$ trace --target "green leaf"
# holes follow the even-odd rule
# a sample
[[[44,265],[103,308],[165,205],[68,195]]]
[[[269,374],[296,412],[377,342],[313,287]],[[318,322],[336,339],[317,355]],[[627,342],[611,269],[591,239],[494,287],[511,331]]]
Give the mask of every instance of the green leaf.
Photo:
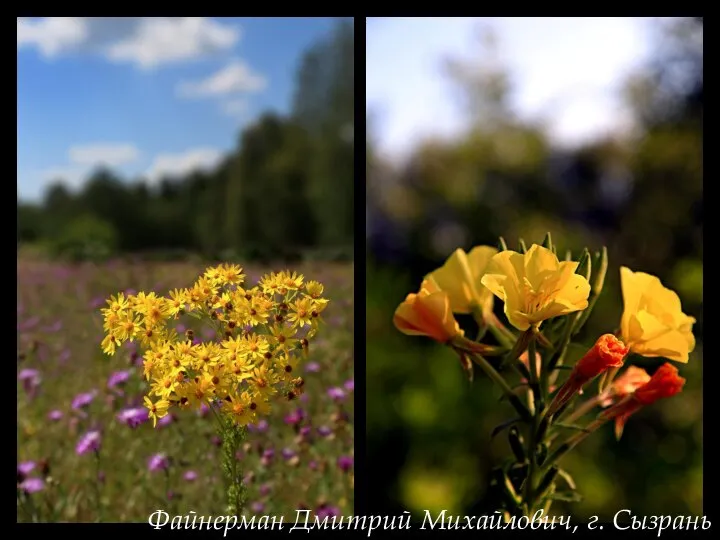
[[[589,281],[591,277],[592,269],[592,262],[591,258],[590,253],[586,247],[582,254],[575,273],[583,276]]]
[[[565,502],[578,502],[582,501],[582,496],[578,493],[574,491],[564,491],[551,494],[548,498],[552,500],[560,501]]]
[[[513,426],[510,430],[508,436],[509,443],[512,450],[518,462],[521,463],[526,461],[526,456],[524,448],[524,440],[517,427]]]
[[[573,478],[572,477],[568,472],[562,469],[558,469],[558,475],[563,479],[570,489],[570,490],[574,491],[576,489],[576,485]]]
[[[537,490],[542,496],[547,493],[555,479],[557,475],[559,470],[557,466],[553,465],[547,472],[539,484]]]
[[[493,438],[501,432],[506,429],[510,427],[521,420],[520,418],[515,418],[511,420],[497,426],[492,430],[491,435],[491,439]]]
[[[591,430],[589,430],[581,426],[561,423],[553,423],[553,427],[557,427],[579,431],[587,433],[591,433]]]
[[[542,246],[554,252],[554,248],[552,240],[551,233],[548,231],[545,236],[543,241]]]

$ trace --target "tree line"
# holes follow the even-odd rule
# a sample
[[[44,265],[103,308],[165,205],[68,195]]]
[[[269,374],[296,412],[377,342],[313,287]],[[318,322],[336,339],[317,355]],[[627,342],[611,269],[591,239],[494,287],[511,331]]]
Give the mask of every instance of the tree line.
[[[181,177],[163,179],[153,186],[141,179],[130,183],[108,168],[95,170],[80,189],[73,193],[61,180],[49,185],[40,203],[18,202],[19,244],[29,243],[45,246],[52,254],[83,258],[131,252],[196,253],[211,257],[273,259],[312,254],[325,258],[351,257],[353,240],[354,88],[354,31],[352,21],[339,21],[331,34],[310,47],[303,56],[297,73],[294,99],[289,115],[267,112],[240,133],[236,148],[212,171],[195,171]]]

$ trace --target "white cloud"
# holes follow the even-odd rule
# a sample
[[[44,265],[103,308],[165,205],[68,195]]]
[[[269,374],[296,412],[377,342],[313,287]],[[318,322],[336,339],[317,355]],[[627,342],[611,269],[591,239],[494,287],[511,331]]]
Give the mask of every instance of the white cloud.
[[[110,46],[107,51],[108,59],[120,62],[127,61],[135,64],[144,69],[153,68],[163,63],[183,61],[196,58],[215,51],[228,49],[235,45],[240,37],[239,28],[224,25],[210,19],[201,17],[185,17],[183,18],[150,18],[142,19],[132,35]]]
[[[140,154],[139,150],[132,144],[91,144],[71,147],[69,151],[69,158],[71,162],[77,165],[92,166],[102,165],[111,166],[117,166],[132,162],[138,158]]]
[[[239,117],[244,116],[248,109],[248,104],[247,100],[243,99],[234,99],[236,100],[231,100],[221,103],[222,112],[228,116],[235,117]]]
[[[212,171],[219,165],[223,157],[223,153],[216,149],[208,148],[196,148],[177,154],[161,154],[156,157],[146,173],[146,177],[149,182],[153,183],[166,176],[171,177],[184,175],[193,171]]]
[[[202,81],[180,83],[177,89],[178,95],[187,98],[196,98],[218,96],[234,93],[251,92],[257,92],[265,89],[267,82],[263,76],[254,72],[246,63],[240,60],[236,60]]]
[[[113,62],[127,62],[144,69],[154,68],[162,64],[191,60],[214,53],[230,49],[239,41],[241,34],[239,27],[219,22],[210,18],[196,17],[89,17],[81,18],[59,17],[40,18],[17,18],[17,47],[36,47],[47,59],[69,52],[98,54]]]
[[[17,48],[36,46],[45,57],[52,58],[64,50],[82,43],[88,37],[88,30],[83,18],[63,17],[48,17],[37,20],[19,17],[17,21]]]

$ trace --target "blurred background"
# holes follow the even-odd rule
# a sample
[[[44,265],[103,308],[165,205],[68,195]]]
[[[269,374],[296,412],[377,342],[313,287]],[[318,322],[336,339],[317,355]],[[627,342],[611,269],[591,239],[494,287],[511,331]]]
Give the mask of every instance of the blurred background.
[[[553,505],[553,512],[585,520],[593,514],[609,520],[620,509],[631,508],[635,515],[702,515],[702,359],[703,355],[702,278],[702,204],[703,18],[499,18],[491,19],[367,19],[367,357],[368,510],[374,515],[393,515],[405,509],[421,514],[426,509],[470,514],[481,511],[490,469],[509,452],[506,436],[490,441],[490,430],[512,416],[481,372],[469,385],[454,355],[426,339],[405,337],[392,326],[395,307],[456,249],[482,244],[496,245],[500,235],[516,250],[519,238],[539,244],[549,230],[559,250],[608,247],[610,264],[604,292],[580,338],[585,345],[618,326],[622,310],[619,265],[654,274],[681,296],[684,311],[696,318],[697,347],[688,364],[677,366],[688,382],[682,394],[634,415],[618,443],[609,427],[589,438],[563,462],[586,498],[579,503]],[[650,369],[663,360],[645,361]]]
[[[321,283],[330,302],[308,358],[298,364],[307,391],[295,401],[273,400],[272,414],[250,426],[248,440],[238,454],[247,488],[246,513],[295,516],[298,508],[312,509],[319,515],[353,514],[354,401],[353,312],[354,20],[330,18],[36,17],[17,19],[18,106],[17,423],[18,521],[146,521],[156,509],[209,516],[224,512],[226,494],[220,469],[220,442],[208,411],[172,411],[153,428],[142,405],[148,387],[143,374],[143,350],[134,343],[125,344],[112,359],[102,353],[103,323],[100,312],[110,295],[148,293],[167,295],[170,289],[190,287],[211,263],[232,262],[242,266],[251,288],[265,272],[289,269]],[[211,339],[215,334],[183,315],[175,327],[179,334],[193,329],[196,341]],[[101,448],[97,456],[88,451],[87,433],[101,433]]]
[[[352,20],[315,19],[95,18],[18,19],[18,205],[19,241],[54,255],[105,257],[120,252],[151,253],[157,256],[193,253],[214,257],[281,258],[308,255],[347,258],[352,255],[353,197],[354,34]]]

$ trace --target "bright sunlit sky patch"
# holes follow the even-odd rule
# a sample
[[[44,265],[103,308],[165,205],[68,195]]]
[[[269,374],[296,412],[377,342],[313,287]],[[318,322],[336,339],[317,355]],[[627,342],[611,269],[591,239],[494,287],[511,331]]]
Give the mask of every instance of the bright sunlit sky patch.
[[[241,127],[269,108],[284,113],[290,106],[298,62],[304,50],[332,28],[333,19],[291,18],[246,19],[228,18],[49,18],[19,18],[17,27],[18,97],[18,196],[23,199],[36,199],[51,180],[62,176],[72,187],[80,184],[94,167],[105,164],[127,177],[146,176],[151,182],[164,173],[181,173],[196,168],[212,168],[225,152],[235,147]]]
[[[651,51],[651,19],[630,18],[373,18],[367,20],[366,72],[367,80],[366,104],[369,112],[376,117],[373,135],[381,150],[392,157],[404,157],[418,139],[429,134],[449,137],[463,128],[463,119],[448,79],[442,75],[441,60],[448,55],[469,59],[478,48],[477,34],[480,27],[487,26],[493,29],[498,43],[499,61],[508,68],[513,84],[511,103],[515,113],[525,120],[543,120],[553,141],[560,146],[572,145],[611,131],[626,129],[632,121],[619,93],[627,75],[644,64]]]

